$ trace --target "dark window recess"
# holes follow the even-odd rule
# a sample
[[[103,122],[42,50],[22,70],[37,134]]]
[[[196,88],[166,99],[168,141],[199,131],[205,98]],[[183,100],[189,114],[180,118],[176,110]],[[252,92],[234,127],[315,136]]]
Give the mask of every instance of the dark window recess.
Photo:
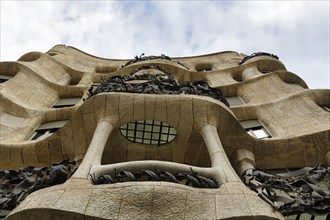
[[[61,108],[74,106],[77,102],[79,102],[81,98],[62,98],[58,100],[53,104],[52,108]]]
[[[237,75],[239,74],[235,74],[234,76],[233,74],[233,79],[238,82],[242,82],[243,80],[241,74]]]
[[[71,86],[79,84],[80,80],[79,78],[73,79],[75,78],[71,78],[71,79],[68,85],[73,85]]]
[[[272,72],[269,70],[259,70],[261,73],[266,74]]]
[[[232,96],[228,97],[225,97],[230,106],[231,107],[243,105],[244,103],[240,97],[236,96]]]
[[[118,70],[118,66],[98,66],[95,68],[95,72],[98,73],[109,73],[114,72]]]
[[[212,71],[212,67],[206,67],[206,68],[198,70],[199,71]]]
[[[41,140],[47,138],[49,136],[50,136],[56,132],[59,128],[52,128],[54,129],[44,130],[37,130],[31,140],[39,140],[39,139]]]
[[[6,75],[0,74],[0,83],[4,83],[5,82],[11,78],[13,77],[9,75]]]
[[[139,121],[136,121],[127,123],[120,127],[121,132],[126,138],[135,143],[149,144],[158,145],[165,144],[171,141],[175,138],[177,133],[175,129],[171,126],[163,122],[161,122],[153,120],[143,120]]]
[[[42,140],[50,136],[66,124],[67,120],[64,120],[60,121],[55,121],[49,122],[42,124],[29,136],[28,140]]]
[[[197,72],[198,71],[200,72],[207,71],[212,71],[213,69],[213,65],[209,63],[203,63],[201,64],[197,64],[195,68]]]
[[[324,104],[326,105],[321,105],[322,108],[327,111],[330,112],[330,104]]]
[[[243,127],[247,132],[250,135],[255,138],[260,139],[266,139],[271,138],[271,136],[268,132],[262,125],[258,120],[245,120],[247,121],[242,121],[240,122]]]

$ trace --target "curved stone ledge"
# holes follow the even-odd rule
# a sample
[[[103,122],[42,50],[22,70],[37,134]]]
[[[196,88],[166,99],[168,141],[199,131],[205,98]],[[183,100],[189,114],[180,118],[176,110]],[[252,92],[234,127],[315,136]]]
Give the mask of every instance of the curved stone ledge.
[[[130,182],[107,185],[101,185],[93,186],[90,182],[76,179],[72,179],[62,185],[57,186],[38,191],[32,194],[7,216],[7,220],[41,219],[45,220],[56,219],[93,219],[97,220],[110,219],[137,219],[158,219],[235,219],[237,218],[250,220],[257,219],[273,220],[278,219],[283,219],[283,217],[260,199],[256,194],[248,189],[241,183],[226,183],[218,189],[201,189],[197,190],[193,188],[172,183],[156,182]],[[233,210],[240,209],[240,213]]]
[[[9,215],[9,219],[135,219],[139,216],[143,219],[284,219],[281,215],[245,187],[232,166],[245,167],[255,166],[262,169],[294,168],[329,163],[330,126],[325,119],[329,116],[328,107],[330,100],[329,90],[309,90],[305,82],[295,74],[288,72],[282,62],[270,56],[256,56],[239,65],[245,55],[237,52],[224,52],[199,56],[164,59],[155,59],[132,64],[120,69],[128,60],[98,58],[70,46],[58,45],[46,53],[36,52],[27,53],[16,62],[0,62],[1,85],[0,110],[2,132],[0,144],[0,169],[16,169],[29,166],[43,167],[64,159],[77,160],[80,165],[79,172],[65,184],[38,191],[28,196],[26,200]],[[96,95],[71,107],[53,110],[52,106],[59,98],[87,98],[88,88],[97,86],[101,81],[116,75],[126,75],[144,65],[156,65],[173,76],[177,83],[199,81],[205,81],[213,88],[220,87],[225,97],[236,96],[246,102],[239,106],[230,108],[213,98],[184,94],[176,95],[105,93]],[[106,185],[92,185],[88,178],[91,166],[93,172],[113,172],[113,168],[122,166],[132,170],[147,167],[153,168],[156,163],[158,167],[173,170],[187,170],[191,168],[218,181],[222,185],[215,189],[201,189],[168,182],[129,182]],[[156,120],[172,125],[177,131],[177,136],[172,142],[156,148],[131,142],[121,135],[119,129],[123,124],[140,120]],[[25,140],[42,123],[68,119],[67,123],[53,134],[42,140]],[[273,137],[263,141],[250,136],[240,124],[240,120],[258,120]],[[239,157],[236,152],[246,152],[245,158]],[[188,69],[175,62],[183,63]],[[149,75],[158,71],[150,70]]]
[[[198,131],[207,124],[212,124],[218,128],[218,132],[229,158],[236,148],[244,148],[252,151],[259,152],[259,149],[274,149],[271,151],[262,152],[256,154],[256,163],[262,167],[265,167],[264,162],[260,161],[262,155],[266,156],[272,152],[279,156],[273,159],[285,158],[286,152],[299,152],[306,154],[306,158],[315,158],[315,163],[324,163],[323,156],[319,155],[314,146],[325,147],[327,142],[321,141],[327,139],[329,128],[325,127],[321,133],[302,133],[302,138],[289,137],[285,138],[277,137],[266,141],[254,139],[245,132],[229,108],[223,104],[210,98],[191,95],[180,95],[176,98],[183,104],[177,105],[177,109],[181,109],[182,113],[178,113],[169,114],[173,108],[174,112],[176,107],[171,104],[166,97],[171,97],[171,95],[162,95],[162,97],[157,95],[135,94],[134,95],[121,93],[121,94],[104,93],[96,96],[86,101],[72,116],[68,123],[54,135],[42,141],[15,141],[7,144],[1,142],[0,147],[3,152],[6,146],[17,146],[21,148],[27,145],[34,146],[24,149],[28,153],[16,155],[15,150],[10,150],[8,154],[13,156],[1,161],[0,165],[4,169],[18,169],[21,165],[26,166],[38,164],[42,161],[50,161],[40,158],[52,158],[51,162],[57,162],[68,158],[72,159],[83,156],[85,153],[96,125],[96,121],[103,118],[107,118],[116,129],[123,124],[135,120],[144,119],[145,115],[150,115],[149,119],[153,119],[165,122],[174,126],[180,134],[177,139],[173,144],[177,145],[183,141],[188,141],[193,131]],[[309,166],[313,165],[311,161],[296,160],[292,165],[289,163],[282,164],[288,167],[297,166]],[[307,95],[314,99],[318,97],[317,93],[323,94],[328,91],[318,92],[313,95],[313,90],[307,90],[300,95]],[[159,103],[165,111],[154,112],[154,106]],[[133,111],[132,106],[134,105],[136,111],[142,112],[141,117]],[[277,102],[269,104],[269,107],[275,107]],[[287,147],[295,145],[294,149],[288,150]],[[54,143],[60,143],[61,147],[55,147]],[[18,158],[23,157],[30,155],[27,160]],[[306,141],[310,143],[308,148],[306,148]],[[254,112],[256,111],[247,110],[243,112]],[[228,136],[227,132],[235,134]],[[43,167],[49,164],[41,163]],[[300,94],[295,97],[299,100]],[[239,116],[237,110],[233,111]],[[322,150],[324,154],[328,150]],[[56,153],[51,157],[49,154]],[[47,121],[47,117],[42,120]],[[73,134],[68,136],[63,134]],[[22,162],[16,164],[18,160]],[[326,112],[320,108],[320,111]],[[273,163],[272,167],[277,165]],[[148,113],[152,110],[152,114]],[[240,141],[236,138],[239,137]]]

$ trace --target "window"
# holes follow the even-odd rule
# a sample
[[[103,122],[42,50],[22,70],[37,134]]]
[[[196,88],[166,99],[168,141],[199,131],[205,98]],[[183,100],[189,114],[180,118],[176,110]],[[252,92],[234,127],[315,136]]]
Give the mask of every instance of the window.
[[[232,76],[234,80],[238,82],[242,82],[243,80],[242,78],[242,74],[235,74]]]
[[[108,73],[117,71],[118,67],[119,66],[98,66],[95,68],[95,72],[98,73]]]
[[[250,135],[255,138],[260,139],[266,139],[271,138],[271,136],[268,132],[262,125],[258,120],[246,120],[240,122],[243,127],[247,132]]]
[[[62,127],[66,124],[67,120],[63,120],[59,121],[54,121],[41,124],[29,137],[28,140],[42,140],[50,136],[55,133],[58,129]]]
[[[61,108],[74,106],[77,102],[79,102],[81,98],[61,98],[55,102],[52,107],[53,108]]]
[[[269,70],[259,70],[262,74],[266,74],[272,72]]]
[[[50,55],[48,56],[55,56],[59,53],[51,52],[46,54]]]
[[[226,99],[231,107],[236,106],[243,105],[244,103],[242,99],[240,97],[236,96],[229,96],[231,97],[226,97]]]
[[[161,122],[153,120],[143,120],[139,121],[136,121],[127,123],[120,127],[120,130],[123,135],[128,139],[136,143],[149,144],[153,144],[158,145],[165,144],[171,141],[175,138],[177,133],[175,129],[171,126],[163,122]]]
[[[213,69],[213,64],[209,63],[199,63],[201,64],[197,64],[195,67],[196,71],[202,71],[200,72],[205,71],[212,71]]]
[[[330,112],[330,104],[324,104],[326,105],[321,105],[322,108],[327,111]]]
[[[0,83],[4,83],[5,82],[11,78],[13,77],[10,75],[8,75],[0,74]]]
[[[79,83],[81,79],[81,77],[79,77],[71,76],[71,77],[70,81],[68,85],[73,85],[71,86],[75,85],[79,84]]]

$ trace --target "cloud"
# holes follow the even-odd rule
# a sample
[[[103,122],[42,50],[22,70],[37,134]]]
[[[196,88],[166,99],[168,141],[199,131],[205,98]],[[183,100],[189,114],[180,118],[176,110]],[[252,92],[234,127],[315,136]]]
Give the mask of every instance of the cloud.
[[[188,1],[96,1],[37,1],[33,2],[25,1],[1,1],[1,60],[15,60],[25,53],[32,51],[47,51],[53,46],[61,43],[73,46],[93,55],[110,58],[131,58],[142,53],[158,55],[162,53],[173,57],[198,55],[227,50],[233,50],[249,54],[254,52],[263,51],[277,54],[289,70],[302,77],[311,88],[329,88],[329,1]]]

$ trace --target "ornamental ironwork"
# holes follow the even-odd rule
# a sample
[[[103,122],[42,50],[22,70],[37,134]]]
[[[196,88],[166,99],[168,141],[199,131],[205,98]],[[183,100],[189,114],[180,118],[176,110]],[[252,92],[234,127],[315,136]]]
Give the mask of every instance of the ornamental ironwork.
[[[258,169],[248,169],[242,176],[243,182],[252,190],[258,193],[259,197],[271,205],[283,215],[285,216],[292,215],[299,215],[303,213],[307,213],[313,215],[325,215],[330,213],[330,168],[323,165],[318,165],[314,167],[308,167],[298,170],[290,172],[278,174],[274,174]]]
[[[53,164],[49,167],[38,168],[31,166],[17,170],[0,170],[0,210],[12,210],[31,193],[40,189],[64,183],[68,179],[72,176],[76,169],[76,161],[63,160],[63,161],[59,163]]]
[[[92,87],[88,90],[88,98],[100,93],[107,92],[116,92],[135,93],[158,94],[190,94],[195,95],[208,96],[213,98],[222,102],[229,107],[229,104],[225,98],[221,90],[214,88],[210,87],[207,81],[198,81],[181,83],[177,83],[172,76],[156,66],[143,66],[128,75],[120,76],[114,76],[109,79],[105,80],[98,86],[96,88]],[[157,70],[161,72],[160,74],[151,74],[147,72],[138,75],[137,72],[141,70],[146,70],[149,69],[153,69]]]
[[[120,127],[120,131],[123,136],[129,140],[135,143],[158,145],[159,146],[170,142],[174,140],[177,134],[177,132],[175,128],[168,124],[160,121],[152,120],[141,120],[137,121],[130,122],[125,124]]]
[[[122,171],[118,171],[115,169],[114,175],[102,175],[97,177],[92,175],[91,179],[94,184],[111,184],[123,182],[134,181],[163,181],[183,184],[189,186],[199,188],[219,188],[217,181],[201,176],[191,168],[191,173],[181,173],[173,174],[166,171],[162,171],[158,169],[150,170],[141,170],[136,172]]]
[[[270,53],[262,52],[257,52],[255,53],[254,53],[248,56],[245,56],[241,62],[238,64],[240,65],[244,63],[248,60],[255,57],[262,56],[268,56],[272,57],[276,59],[278,59],[280,58],[276,55]]]
[[[158,59],[163,59],[168,60],[174,62],[175,62],[188,70],[190,69],[187,67],[182,63],[178,61],[173,61],[170,57],[163,54],[162,54],[159,56],[145,56],[145,54],[143,53],[139,56],[135,56],[135,58],[122,65],[121,68],[123,68],[132,64],[144,61],[148,61]]]

